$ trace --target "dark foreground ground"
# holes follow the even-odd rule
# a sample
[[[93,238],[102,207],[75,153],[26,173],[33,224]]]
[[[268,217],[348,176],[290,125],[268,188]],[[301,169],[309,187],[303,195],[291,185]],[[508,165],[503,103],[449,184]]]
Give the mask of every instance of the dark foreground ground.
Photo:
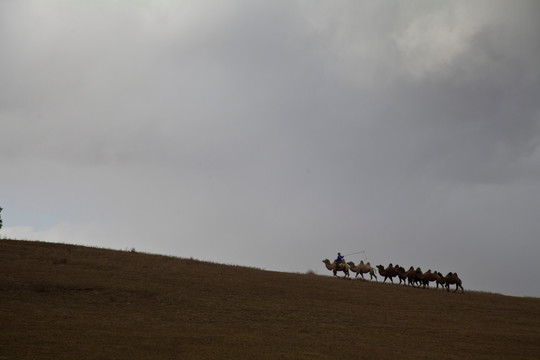
[[[512,297],[478,292],[455,293],[432,289],[427,290],[358,280],[341,280],[317,275],[282,273],[147,254],[36,242],[0,240],[0,359],[373,359],[540,359],[540,299]]]

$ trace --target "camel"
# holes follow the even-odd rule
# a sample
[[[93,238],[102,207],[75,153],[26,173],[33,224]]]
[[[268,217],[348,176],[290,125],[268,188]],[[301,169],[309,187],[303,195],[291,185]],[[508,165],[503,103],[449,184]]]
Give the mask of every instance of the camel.
[[[403,280],[403,285],[407,285],[408,284],[404,281],[407,279],[407,272],[406,272],[404,267],[402,266],[401,265],[398,269],[398,273],[399,283],[400,283],[400,285]]]
[[[409,274],[410,268],[409,271],[405,271],[405,269],[401,266],[400,265],[397,269],[398,273],[398,277],[400,281],[399,285],[400,284],[403,282],[403,283],[406,287],[408,285],[406,281],[407,280],[409,280],[409,285],[411,282],[411,280],[409,278]],[[414,269],[413,270],[414,272]]]
[[[349,265],[345,263],[341,266],[338,267],[335,261],[332,263],[327,259],[325,259],[321,262],[325,263],[327,269],[331,271],[333,271],[333,275],[337,277],[337,272],[342,271],[345,273],[344,278],[349,276]]]
[[[399,267],[398,271],[398,275],[400,278],[400,284],[402,280],[406,286],[407,285],[412,285],[414,288],[416,284],[421,282],[421,278],[422,272],[420,268],[414,269],[414,267],[410,266],[410,267],[406,272],[403,267]],[[408,283],[405,283],[406,278]]]
[[[436,282],[437,284],[437,289],[439,285],[444,289],[444,288],[446,284],[446,278],[441,274],[443,273],[437,272],[438,276],[438,278]]]
[[[365,280],[364,276],[362,275],[365,273],[369,273],[370,275],[370,280],[372,280],[374,276],[377,282],[377,275],[376,277],[375,269],[370,264],[368,261],[365,265],[362,259],[360,263],[361,264],[356,265],[351,261],[347,263],[352,271],[356,273],[355,279],[359,274],[360,274],[363,280]]]
[[[421,279],[422,285],[423,283],[423,288],[426,288],[426,285],[429,289],[429,282],[435,281],[437,285],[437,289],[439,287],[440,279],[441,277],[438,272],[432,272],[430,268],[426,273],[422,274]]]
[[[381,276],[384,276],[384,279],[383,283],[385,282],[387,278],[391,278],[390,279],[393,284],[393,277],[398,276],[398,272],[396,268],[390,264],[389,265],[386,269],[381,265],[378,265],[376,266],[378,269]]]
[[[414,274],[415,278],[415,282],[420,286],[422,285],[422,282],[423,272],[420,267],[417,267]]]
[[[461,288],[463,294],[464,290],[462,286],[462,282],[460,278],[458,277],[457,273],[454,273],[450,272],[445,276],[445,280],[447,292],[449,292],[449,288],[451,284],[455,284],[456,286],[455,290],[454,291],[455,293],[458,289],[458,287]]]

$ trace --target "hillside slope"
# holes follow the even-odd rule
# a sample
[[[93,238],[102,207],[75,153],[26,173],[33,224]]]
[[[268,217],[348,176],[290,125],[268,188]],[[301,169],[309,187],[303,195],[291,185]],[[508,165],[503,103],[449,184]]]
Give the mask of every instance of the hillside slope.
[[[337,357],[377,359],[540,359],[540,298],[521,298],[475,292],[455,293],[432,289],[424,290],[401,286],[356,280],[341,280],[323,276],[273,272],[156,255],[38,242],[0,240],[0,359],[316,359],[333,359]]]

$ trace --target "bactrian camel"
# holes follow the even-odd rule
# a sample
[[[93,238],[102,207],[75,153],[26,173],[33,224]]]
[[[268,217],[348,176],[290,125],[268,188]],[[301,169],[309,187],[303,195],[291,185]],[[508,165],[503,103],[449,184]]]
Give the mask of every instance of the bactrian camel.
[[[377,267],[381,276],[384,276],[384,280],[383,283],[385,282],[388,277],[391,281],[393,284],[393,277],[399,276],[398,275],[398,271],[392,264],[388,264],[390,265],[385,269],[382,265],[377,265]]]
[[[355,265],[355,263],[351,261],[347,263],[352,271],[356,273],[355,279],[359,274],[360,274],[363,280],[365,280],[364,276],[362,275],[365,273],[369,273],[370,275],[370,280],[372,280],[374,276],[377,282],[376,270],[370,265],[370,261],[365,264],[362,259],[361,262],[357,265]]]
[[[450,284],[451,285],[455,283],[456,287],[454,291],[455,293],[458,289],[458,287],[461,288],[462,292],[464,292],[461,279],[458,277],[457,273],[455,273],[449,272],[444,278],[444,279],[446,286],[447,291],[449,291]]]
[[[332,263],[327,259],[325,259],[321,262],[325,263],[326,268],[331,271],[332,271],[334,276],[337,276],[337,272],[342,271],[345,273],[344,277],[349,277],[349,265],[345,263],[341,264],[343,265],[338,266],[335,261]]]
[[[438,288],[441,283],[441,277],[438,272],[432,272],[430,268],[427,272],[423,273],[421,277],[421,281],[424,289],[427,286],[429,289],[429,282],[436,282],[437,288]]]

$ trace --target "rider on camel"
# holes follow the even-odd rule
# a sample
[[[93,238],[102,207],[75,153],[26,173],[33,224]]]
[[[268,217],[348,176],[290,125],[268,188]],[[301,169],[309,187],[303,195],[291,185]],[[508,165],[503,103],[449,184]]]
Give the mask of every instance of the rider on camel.
[[[342,266],[342,265],[344,262],[344,257],[339,251],[337,257],[335,261],[337,265],[338,266]]]

